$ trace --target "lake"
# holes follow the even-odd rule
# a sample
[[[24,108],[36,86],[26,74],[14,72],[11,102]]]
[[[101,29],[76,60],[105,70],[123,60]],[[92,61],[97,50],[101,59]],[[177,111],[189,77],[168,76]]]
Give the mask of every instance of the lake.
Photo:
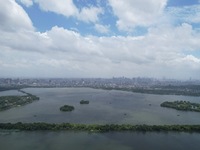
[[[160,107],[160,104],[165,101],[169,101],[182,100],[194,102],[200,102],[200,98],[198,97],[183,96],[165,95],[156,95],[135,93],[123,91],[110,90],[105,90],[86,88],[28,88],[23,91],[39,96],[40,100],[24,106],[20,107],[13,108],[5,111],[0,112],[0,122],[40,122],[57,123],[68,122],[73,123],[77,123],[96,124],[94,123],[103,124],[107,123],[122,124],[126,123],[135,124],[200,124],[200,113],[196,112],[192,112],[178,111],[173,109]],[[59,108],[65,104],[74,106],[75,110],[71,112],[60,112]],[[13,90],[9,91],[0,92],[0,96],[2,95],[23,94]],[[80,102],[82,99],[91,101],[88,105],[81,105]]]
[[[60,123],[64,122],[92,124],[111,124],[109,123],[122,124],[126,123],[133,124],[200,124],[200,113],[196,112],[189,112],[179,111],[172,109],[160,107],[160,104],[165,101],[169,101],[182,100],[200,103],[200,98],[196,97],[184,96],[144,94],[112,90],[105,90],[86,88],[25,88],[24,91],[40,97],[40,100],[24,106],[14,108],[0,112],[0,122],[37,122]],[[62,131],[54,132],[40,131],[28,132],[0,131],[0,148],[5,150],[10,149],[20,150],[27,149],[50,150],[56,149],[91,150],[108,150],[106,149],[115,150],[133,150],[138,149],[142,150],[151,149],[168,149],[172,150],[179,149],[184,150],[188,149],[197,150],[200,146],[200,133],[177,133],[173,132],[165,133],[149,132],[145,133],[139,132],[119,132],[97,133]],[[71,112],[60,112],[59,107],[66,104],[75,106],[75,110]],[[0,92],[0,96],[11,95],[22,95],[18,91],[12,90]],[[79,103],[82,99],[91,101],[88,105],[81,105]]]
[[[191,134],[187,133],[143,133],[120,132],[98,133],[76,132],[65,131],[51,132],[44,131],[28,132],[20,131],[22,132],[9,132],[3,131],[5,132],[0,132],[0,148],[3,150],[63,150],[162,150],[199,150],[200,145],[199,141],[200,139],[200,135],[195,133]]]

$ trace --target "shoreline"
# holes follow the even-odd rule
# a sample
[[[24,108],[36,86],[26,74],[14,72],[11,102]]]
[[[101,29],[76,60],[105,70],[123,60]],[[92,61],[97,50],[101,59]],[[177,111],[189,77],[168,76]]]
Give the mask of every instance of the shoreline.
[[[0,87],[4,89],[5,90],[0,90],[0,92],[11,90],[19,90],[19,91],[26,88],[86,88],[97,89],[106,90],[111,91],[109,90],[123,91],[136,93],[145,94],[163,95],[172,95],[183,96],[187,96],[200,97],[200,92],[196,92],[194,93],[190,91],[185,91],[177,90],[173,89],[173,88],[169,90],[170,89],[156,89],[152,88],[148,89],[142,88],[129,88],[107,87],[101,87],[83,86],[51,86],[18,86],[16,87]]]

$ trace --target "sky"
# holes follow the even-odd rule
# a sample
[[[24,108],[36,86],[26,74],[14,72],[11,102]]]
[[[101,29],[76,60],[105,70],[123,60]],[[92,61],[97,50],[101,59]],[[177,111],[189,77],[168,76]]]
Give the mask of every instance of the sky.
[[[200,79],[200,0],[0,0],[0,77],[5,77],[56,78],[93,78],[132,77],[167,78],[172,79]]]

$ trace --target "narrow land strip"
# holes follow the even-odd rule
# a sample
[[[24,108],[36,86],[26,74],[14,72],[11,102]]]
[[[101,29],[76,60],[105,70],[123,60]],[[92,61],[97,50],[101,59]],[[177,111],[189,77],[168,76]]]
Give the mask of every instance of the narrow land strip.
[[[75,131],[80,131],[99,132],[119,131],[130,131],[137,132],[135,131],[144,132],[169,132],[167,131],[176,132],[200,132],[200,125],[140,125],[122,124],[120,125],[116,124],[108,124],[104,125],[92,124],[86,125],[88,124],[79,124],[63,123],[59,124],[49,123],[41,123],[43,122],[37,123],[23,123],[19,122],[17,123],[0,123],[0,129],[5,130],[11,130],[30,131],[45,130],[60,131],[64,130]]]

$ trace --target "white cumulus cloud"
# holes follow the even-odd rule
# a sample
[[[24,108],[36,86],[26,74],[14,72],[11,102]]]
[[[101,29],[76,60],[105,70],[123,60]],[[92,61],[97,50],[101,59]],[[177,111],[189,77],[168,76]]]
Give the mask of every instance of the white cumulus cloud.
[[[103,9],[99,7],[91,6],[87,7],[83,7],[79,10],[74,3],[73,0],[18,0],[22,3],[28,7],[34,4],[33,3],[33,2],[38,4],[41,10],[49,12],[53,12],[57,14],[60,14],[67,17],[73,17],[77,18],[77,19],[88,23],[91,22],[97,22],[99,19],[99,15],[102,14],[103,14]]]
[[[110,5],[112,8],[114,13],[118,18],[117,25],[120,30],[130,30],[135,27],[138,26],[147,26],[151,25],[157,21],[157,20],[162,14],[167,2],[167,0],[122,0],[108,0]]]
[[[5,0],[0,0],[0,28],[6,30],[14,30],[12,31],[21,30],[33,30],[34,28],[30,19],[27,14],[23,9],[22,7],[17,4],[14,0],[10,0],[4,1]]]
[[[74,6],[73,0],[35,0],[36,4],[37,2],[38,4],[42,10],[46,11],[50,11],[56,13],[69,17],[69,16],[73,16],[77,15],[78,11],[78,10],[75,5]]]
[[[200,33],[188,23],[182,23],[181,25],[175,26],[170,25],[154,26],[150,27],[145,35],[137,37],[138,36],[101,36],[101,37],[89,35],[83,36],[78,32],[56,26],[45,32],[39,32],[35,31],[30,19],[24,10],[13,0],[9,0],[5,1],[0,1],[0,16],[1,20],[0,25],[0,76],[7,76],[46,77],[101,77],[124,76],[130,77],[139,76],[164,77],[177,78],[187,78],[191,77],[199,79],[200,67],[200,58],[189,53],[192,52],[199,52],[200,48]]]

